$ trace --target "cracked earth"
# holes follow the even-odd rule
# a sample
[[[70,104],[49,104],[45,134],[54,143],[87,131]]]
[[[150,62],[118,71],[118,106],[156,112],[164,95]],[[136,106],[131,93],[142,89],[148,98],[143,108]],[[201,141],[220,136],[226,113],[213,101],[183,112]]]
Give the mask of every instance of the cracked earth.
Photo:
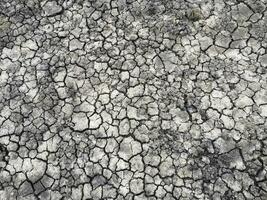
[[[267,12],[267,0],[83,0],[0,0],[0,200],[158,200],[267,200]]]

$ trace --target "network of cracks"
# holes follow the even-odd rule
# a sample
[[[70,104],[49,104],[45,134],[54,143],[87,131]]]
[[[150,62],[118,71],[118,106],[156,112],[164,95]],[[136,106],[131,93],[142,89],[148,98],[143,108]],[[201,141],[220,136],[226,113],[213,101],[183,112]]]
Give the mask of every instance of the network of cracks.
[[[171,200],[267,200],[267,45],[267,0],[0,0],[0,200],[7,200]]]

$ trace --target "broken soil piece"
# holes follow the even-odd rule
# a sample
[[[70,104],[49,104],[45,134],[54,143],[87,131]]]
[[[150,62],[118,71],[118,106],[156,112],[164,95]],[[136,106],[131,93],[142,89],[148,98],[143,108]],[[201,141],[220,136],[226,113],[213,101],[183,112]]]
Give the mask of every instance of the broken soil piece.
[[[189,20],[195,22],[201,20],[203,17],[202,13],[200,9],[194,8],[196,9],[193,9],[187,12],[187,16]]]

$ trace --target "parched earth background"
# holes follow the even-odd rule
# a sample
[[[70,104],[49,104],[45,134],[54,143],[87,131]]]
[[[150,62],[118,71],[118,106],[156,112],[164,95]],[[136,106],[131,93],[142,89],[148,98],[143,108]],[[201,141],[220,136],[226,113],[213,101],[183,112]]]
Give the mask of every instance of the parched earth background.
[[[51,0],[0,0],[0,200],[157,200],[267,200],[267,41],[267,0]]]

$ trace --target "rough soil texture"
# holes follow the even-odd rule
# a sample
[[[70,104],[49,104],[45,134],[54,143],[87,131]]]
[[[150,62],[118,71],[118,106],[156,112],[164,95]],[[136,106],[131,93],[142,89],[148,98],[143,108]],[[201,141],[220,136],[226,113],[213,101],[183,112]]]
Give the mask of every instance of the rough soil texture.
[[[0,0],[0,200],[199,200],[267,200],[267,20],[267,0],[262,0]]]

